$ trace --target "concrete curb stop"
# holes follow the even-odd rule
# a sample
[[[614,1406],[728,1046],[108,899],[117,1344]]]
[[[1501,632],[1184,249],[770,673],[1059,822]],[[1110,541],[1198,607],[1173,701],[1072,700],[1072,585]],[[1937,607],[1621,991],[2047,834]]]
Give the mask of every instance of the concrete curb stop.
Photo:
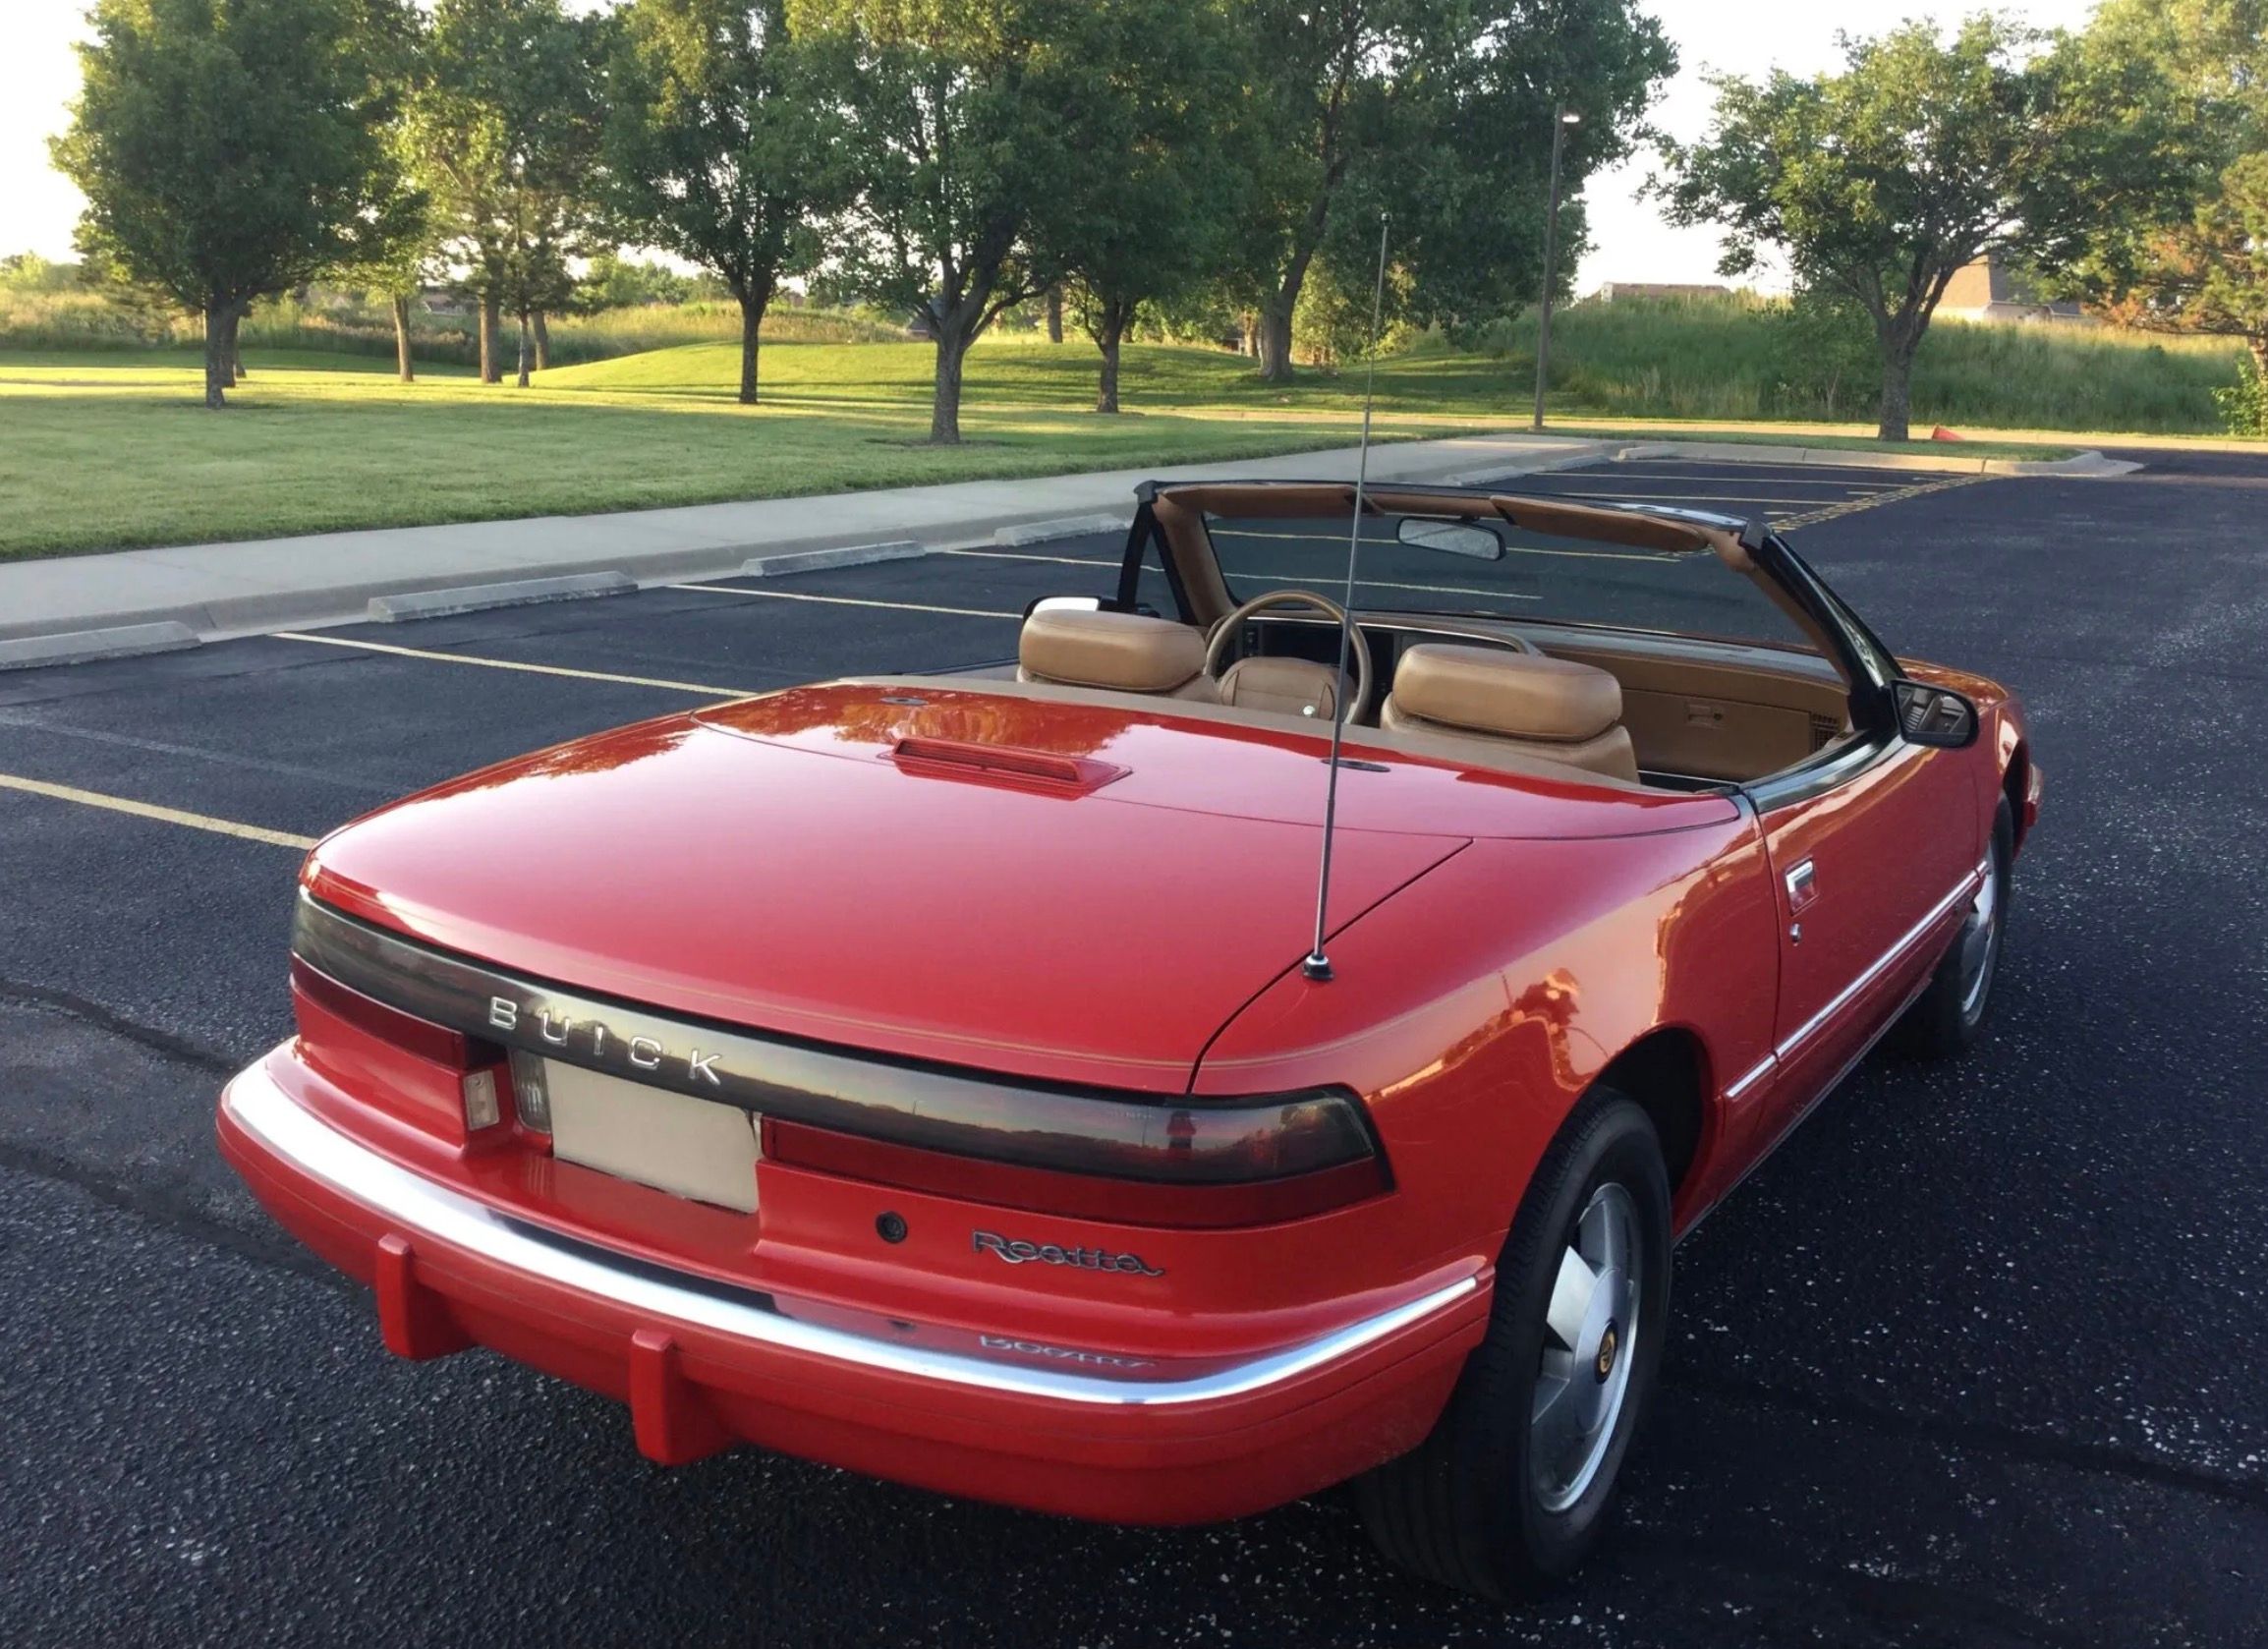
[[[1123,534],[1130,526],[1130,517],[1099,513],[1003,526],[997,529],[992,536],[992,543],[1004,547],[1013,547],[1104,534]]]
[[[197,647],[200,639],[185,622],[163,621],[0,641],[0,670],[5,670],[135,656]]]
[[[624,572],[610,571],[371,597],[367,605],[368,617],[373,621],[396,622],[428,619],[489,609],[636,593],[639,585]]]
[[[912,539],[832,548],[788,552],[751,558],[744,562],[737,576],[759,578],[922,557],[930,553],[926,545]]]

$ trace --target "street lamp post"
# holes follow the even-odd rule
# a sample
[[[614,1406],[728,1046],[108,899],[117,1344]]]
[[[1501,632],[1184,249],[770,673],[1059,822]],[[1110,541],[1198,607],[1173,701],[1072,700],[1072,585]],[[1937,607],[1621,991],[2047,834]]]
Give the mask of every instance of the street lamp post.
[[[1563,103],[1556,107],[1551,154],[1549,195],[1537,356],[1533,428],[1540,432],[1544,427],[1553,295],[1556,273],[1556,240],[1564,138],[1568,128],[1580,123],[1580,114],[1567,109]]]

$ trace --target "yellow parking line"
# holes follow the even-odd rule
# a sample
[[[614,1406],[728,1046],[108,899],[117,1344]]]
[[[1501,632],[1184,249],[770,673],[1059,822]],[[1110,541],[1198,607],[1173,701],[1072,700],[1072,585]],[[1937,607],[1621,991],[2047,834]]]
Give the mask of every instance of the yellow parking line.
[[[836,596],[755,589],[723,585],[668,585],[666,589],[832,604],[991,618],[1022,619],[1021,612],[948,606]]]
[[[1844,500],[1802,514],[1780,519],[1775,523],[1780,530],[1786,531],[1847,516],[1877,507],[1992,480],[1992,476],[1977,474],[1962,474],[1899,488],[1888,492]]]
[[[497,659],[448,652],[431,651],[308,633],[278,632],[272,639],[303,642],[426,660],[607,683],[648,687],[722,699],[746,698],[760,691],[587,670],[522,661]]]
[[[305,850],[314,847],[316,838],[293,834],[185,811],[0,772],[0,787],[276,846]]]

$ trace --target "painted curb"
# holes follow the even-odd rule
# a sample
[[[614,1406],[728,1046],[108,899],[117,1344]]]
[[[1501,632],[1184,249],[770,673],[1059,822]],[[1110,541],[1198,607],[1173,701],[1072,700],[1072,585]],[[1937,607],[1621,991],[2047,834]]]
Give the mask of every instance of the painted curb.
[[[0,641],[0,671],[126,657],[193,648],[200,644],[198,635],[186,624],[174,620]]]
[[[1106,514],[1091,514],[999,527],[994,533],[992,541],[998,546],[1012,547],[1103,534],[1122,534],[1128,530],[1131,517]]]
[[[626,573],[611,571],[372,597],[367,604],[368,617],[373,621],[398,622],[427,619],[490,609],[636,593],[638,586]]]
[[[781,553],[751,558],[743,563],[737,576],[759,578],[922,557],[929,553],[927,546],[917,540],[905,540],[834,548]]]

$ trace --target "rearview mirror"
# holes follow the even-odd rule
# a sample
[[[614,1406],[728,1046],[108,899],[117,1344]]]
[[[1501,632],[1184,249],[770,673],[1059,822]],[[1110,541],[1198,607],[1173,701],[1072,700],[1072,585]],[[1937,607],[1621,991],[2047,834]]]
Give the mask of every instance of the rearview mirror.
[[[1396,526],[1396,537],[1400,542],[1421,548],[1472,559],[1491,561],[1502,559],[1505,553],[1504,543],[1493,527],[1469,521],[1402,517]]]
[[[1903,680],[1894,684],[1900,728],[1908,742],[1932,747],[1964,748],[1975,741],[1980,730],[1975,706],[1963,696],[1949,689]]]

